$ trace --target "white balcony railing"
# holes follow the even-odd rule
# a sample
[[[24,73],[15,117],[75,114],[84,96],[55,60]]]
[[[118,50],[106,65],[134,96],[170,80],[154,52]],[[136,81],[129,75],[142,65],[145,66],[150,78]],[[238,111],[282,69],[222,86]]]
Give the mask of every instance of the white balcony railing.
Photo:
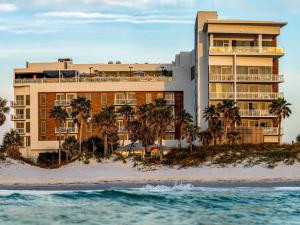
[[[240,116],[243,117],[274,117],[274,115],[270,114],[269,110],[250,110],[240,109],[239,112],[240,112]]]
[[[284,53],[284,48],[280,47],[260,47],[254,46],[256,47],[246,46],[247,47],[242,46],[238,46],[234,47],[228,46],[230,47],[210,47],[209,50],[210,54],[243,54],[250,55],[248,54],[255,55],[259,54],[272,55],[283,55]]]
[[[11,107],[16,107],[25,106],[25,101],[23,100],[17,100],[15,101],[11,101]]]
[[[175,105],[175,99],[164,99],[166,100],[166,104],[169,105]]]
[[[264,135],[278,135],[279,133],[279,128],[275,127],[265,127],[263,131]],[[281,135],[285,134],[284,133],[284,131],[282,128],[281,130]]]
[[[72,100],[55,100],[55,106],[65,106],[70,105]]]
[[[284,76],[282,75],[264,74],[238,74],[240,75],[236,75],[236,81],[239,82],[280,82],[284,82]],[[209,78],[210,82],[234,82],[234,75],[230,74],[226,75],[210,75]]]
[[[78,133],[77,128],[75,127],[59,127],[61,128],[56,128],[55,131],[55,133]]]
[[[24,114],[14,114],[16,115],[11,115],[11,119],[12,121],[19,120],[24,120],[25,118]]]
[[[25,128],[16,128],[15,131],[20,134],[24,134],[25,132]]]
[[[236,94],[236,98],[240,100],[254,99],[263,100],[270,100],[274,99],[281,98],[283,97],[283,93],[273,92],[237,92]],[[234,92],[211,92],[210,95],[210,99],[234,99],[235,97]]]
[[[135,105],[137,104],[137,100],[135,99],[115,99],[114,104],[117,105],[127,105],[125,104],[130,105]]]
[[[15,79],[14,82],[16,84],[24,84],[29,83],[27,84],[44,83],[56,83],[63,82],[61,83],[74,82],[83,82],[81,83],[90,82],[94,83],[103,82],[172,82],[173,78],[172,77],[164,76],[135,76],[129,77],[123,76],[125,77],[117,76],[116,74],[116,77],[85,77],[75,78],[77,77],[71,78],[63,78],[59,80],[58,78],[46,78],[26,79]]]

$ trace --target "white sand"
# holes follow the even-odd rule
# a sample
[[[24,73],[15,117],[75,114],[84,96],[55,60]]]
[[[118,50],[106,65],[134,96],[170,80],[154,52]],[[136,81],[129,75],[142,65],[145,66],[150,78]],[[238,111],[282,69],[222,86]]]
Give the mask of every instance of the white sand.
[[[231,166],[225,168],[207,167],[180,169],[162,167],[157,170],[148,171],[144,172],[132,167],[132,163],[128,162],[125,164],[108,160],[100,163],[93,161],[90,164],[86,165],[81,162],[75,162],[58,169],[44,169],[36,167],[13,160],[8,160],[10,164],[0,162],[0,184],[4,185],[23,184],[35,184],[39,185],[48,184],[75,184],[90,183],[113,182],[121,181],[126,182],[177,181],[257,181],[274,180],[279,181],[296,180],[300,180],[300,164],[290,166],[284,165],[278,166],[273,169],[266,168],[262,166],[256,166],[249,168],[245,168],[241,166],[235,167]]]

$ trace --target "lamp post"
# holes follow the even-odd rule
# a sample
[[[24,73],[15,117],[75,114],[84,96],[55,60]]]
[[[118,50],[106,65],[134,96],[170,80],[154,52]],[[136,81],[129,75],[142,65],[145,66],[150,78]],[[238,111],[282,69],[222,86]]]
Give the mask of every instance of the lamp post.
[[[132,72],[133,66],[131,64],[128,68],[130,69],[130,78],[132,76]]]
[[[91,76],[93,67],[89,67],[90,72],[90,76]]]

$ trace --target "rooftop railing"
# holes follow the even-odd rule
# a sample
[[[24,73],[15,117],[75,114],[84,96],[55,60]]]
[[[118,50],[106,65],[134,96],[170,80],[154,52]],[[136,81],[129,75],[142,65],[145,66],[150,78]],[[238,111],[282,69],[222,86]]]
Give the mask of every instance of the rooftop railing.
[[[84,83],[89,82],[93,83],[102,82],[170,82],[174,79],[172,77],[164,76],[144,76],[146,77],[140,76],[134,76],[130,77],[86,77],[60,78],[62,79],[54,78],[35,78],[37,79],[32,78],[28,79],[29,78],[23,79],[15,79],[14,83],[17,84],[25,84],[44,83],[65,83],[72,82],[72,83],[76,82],[80,82]]]
[[[277,55],[283,55],[284,53],[284,48],[280,47],[267,47],[249,46],[229,46],[227,47],[210,47],[209,50],[210,54],[256,54],[254,55],[258,54]]]
[[[279,133],[279,128],[275,127],[265,127],[263,131],[264,135],[278,135]],[[281,135],[285,134],[284,133],[284,131],[281,127]]]
[[[263,100],[271,100],[284,97],[283,96],[283,93],[273,92],[237,92],[236,94],[236,98],[240,100],[254,99]],[[234,99],[235,97],[235,96],[234,92],[211,92],[210,95],[210,99]]]
[[[236,81],[239,82],[284,82],[284,77],[283,75],[263,74],[240,74],[236,75]],[[210,82],[234,82],[234,75],[230,74],[226,75],[210,75],[209,78]]]

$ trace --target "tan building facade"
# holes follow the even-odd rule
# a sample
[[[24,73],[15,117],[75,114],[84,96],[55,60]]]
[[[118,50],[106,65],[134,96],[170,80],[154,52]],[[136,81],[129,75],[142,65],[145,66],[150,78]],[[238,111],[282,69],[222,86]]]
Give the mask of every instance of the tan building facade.
[[[280,72],[279,62],[284,53],[284,49],[277,45],[281,29],[286,23],[266,21],[224,20],[218,19],[217,12],[198,12],[195,27],[195,49],[190,52],[180,52],[172,63],[160,64],[123,64],[119,62],[103,64],[76,64],[70,59],[60,59],[56,62],[42,63],[26,63],[26,68],[14,69],[14,99],[12,103],[14,112],[11,118],[14,122],[14,127],[21,135],[24,141],[24,145],[21,150],[23,156],[35,158],[42,152],[56,151],[58,147],[57,136],[59,132],[55,127],[55,122],[49,118],[49,110],[58,105],[63,106],[70,112],[70,101],[78,96],[84,96],[92,101],[92,114],[99,112],[105,106],[113,106],[117,108],[124,104],[129,104],[136,107],[142,104],[153,102],[157,98],[163,97],[167,100],[168,104],[173,106],[175,113],[184,108],[193,116],[197,124],[202,128],[206,128],[207,124],[203,119],[203,110],[209,104],[216,104],[225,99],[232,99],[236,101],[240,109],[242,120],[241,132],[245,142],[277,142],[278,129],[273,116],[269,114],[268,107],[271,101],[284,96],[280,91],[280,84],[284,81],[284,77]],[[78,129],[70,118],[60,130],[63,136],[78,136]],[[164,144],[173,147],[178,146],[178,132],[174,126],[165,138]],[[83,129],[83,137],[98,134],[88,124]],[[123,123],[121,118],[118,119],[120,137],[127,136],[123,131]]]

